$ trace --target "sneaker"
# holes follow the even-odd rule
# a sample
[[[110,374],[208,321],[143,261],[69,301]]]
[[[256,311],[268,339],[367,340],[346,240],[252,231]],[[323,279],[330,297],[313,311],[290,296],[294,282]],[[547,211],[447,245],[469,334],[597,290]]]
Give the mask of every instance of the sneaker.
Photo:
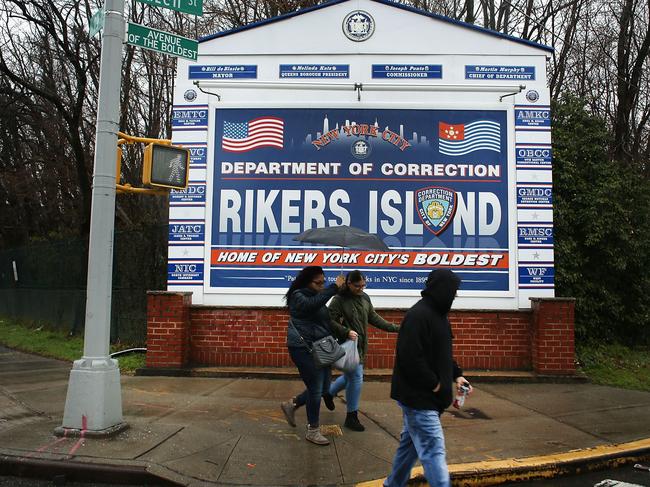
[[[334,399],[332,395],[328,393],[324,393],[322,397],[325,405],[327,409],[331,411],[335,410],[335,406]]]
[[[296,427],[295,417],[295,413],[296,407],[292,401],[289,401],[281,403],[281,408],[287,422],[291,427]]]
[[[329,445],[330,441],[326,437],[322,435],[320,431],[320,427],[316,427],[312,428],[311,426],[307,425],[306,440],[318,445],[324,446]]]
[[[357,411],[352,412],[348,412],[344,424],[344,426],[354,431],[365,431],[365,427],[360,423],[357,415]]]

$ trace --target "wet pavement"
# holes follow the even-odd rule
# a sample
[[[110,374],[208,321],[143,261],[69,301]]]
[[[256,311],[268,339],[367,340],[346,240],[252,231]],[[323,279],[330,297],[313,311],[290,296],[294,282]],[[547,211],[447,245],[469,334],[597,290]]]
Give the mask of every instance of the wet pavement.
[[[55,437],[53,431],[61,422],[71,364],[25,354],[0,347],[0,474],[10,475],[12,468],[24,473],[46,469],[61,476],[69,471],[86,472],[86,480],[135,481],[138,486],[157,478],[160,483],[197,486],[210,485],[290,486],[319,485],[381,485],[381,480],[388,474],[401,429],[401,411],[389,397],[389,383],[365,382],[359,417],[367,430],[361,434],[341,427],[345,417],[345,402],[338,397],[335,411],[321,410],[321,421],[333,442],[322,448],[304,441],[305,408],[297,413],[298,428],[287,426],[278,404],[302,390],[302,382],[290,377],[294,370],[287,370],[287,378],[282,380],[230,377],[122,377],[122,398],[124,419],[131,427],[115,437],[100,439]],[[453,410],[442,416],[450,467],[455,485],[492,485],[513,479],[508,472],[536,474],[559,473],[574,465],[632,462],[650,457],[650,394],[582,383],[486,382],[478,375],[473,379],[475,390],[462,411]],[[422,471],[416,467],[413,476]]]

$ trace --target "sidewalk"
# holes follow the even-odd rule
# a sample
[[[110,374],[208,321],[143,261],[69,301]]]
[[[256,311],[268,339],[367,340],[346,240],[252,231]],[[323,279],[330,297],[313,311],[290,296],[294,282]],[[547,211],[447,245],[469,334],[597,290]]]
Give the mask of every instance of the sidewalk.
[[[361,434],[340,428],[345,416],[345,403],[337,398],[335,412],[322,408],[321,422],[330,432],[331,445],[321,448],[304,441],[305,409],[298,412],[299,428],[287,426],[278,404],[302,390],[302,383],[295,379],[278,380],[234,377],[122,377],[123,416],[131,428],[112,439],[56,438],[52,430],[61,425],[70,364],[20,353],[0,347],[0,473],[18,475],[28,472],[66,473],[68,479],[88,478],[143,484],[203,486],[222,485],[284,486],[325,485],[353,485],[378,486],[389,471],[401,427],[401,412],[389,396],[388,382],[365,382],[360,417],[367,430]],[[443,415],[450,468],[455,485],[484,485],[537,475],[549,476],[586,463],[632,461],[650,458],[650,393],[623,390],[582,383],[490,383],[474,378],[475,393],[467,400],[465,409]]]

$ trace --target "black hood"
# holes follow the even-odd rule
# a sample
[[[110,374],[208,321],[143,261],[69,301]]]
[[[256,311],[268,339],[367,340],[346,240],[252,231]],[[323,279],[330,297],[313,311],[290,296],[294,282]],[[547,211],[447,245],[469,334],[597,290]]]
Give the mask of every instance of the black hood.
[[[453,302],[461,282],[460,278],[454,273],[448,269],[432,270],[427,279],[425,288],[420,294],[432,303],[435,308],[442,314],[447,314],[451,308]]]

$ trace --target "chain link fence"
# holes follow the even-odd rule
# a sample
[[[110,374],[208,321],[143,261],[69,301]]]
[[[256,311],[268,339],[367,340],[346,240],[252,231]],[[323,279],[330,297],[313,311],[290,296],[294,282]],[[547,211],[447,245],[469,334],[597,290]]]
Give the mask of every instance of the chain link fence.
[[[82,334],[85,321],[86,289],[88,250],[88,239],[71,240],[67,239],[37,243],[19,248],[0,250],[0,316],[27,321],[42,322],[72,334]],[[112,295],[111,341],[144,346],[146,339],[146,291],[166,289],[166,272],[168,225],[161,225],[134,231],[116,231],[114,241],[113,289]]]

